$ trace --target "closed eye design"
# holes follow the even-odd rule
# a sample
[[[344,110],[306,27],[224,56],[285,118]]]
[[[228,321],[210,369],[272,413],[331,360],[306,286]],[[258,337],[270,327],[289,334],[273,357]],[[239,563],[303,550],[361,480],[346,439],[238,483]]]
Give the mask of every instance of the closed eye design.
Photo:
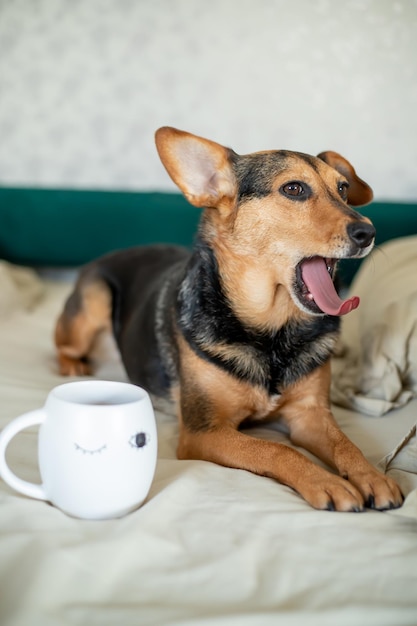
[[[80,452],[85,455],[86,454],[90,455],[101,454],[106,448],[107,450],[107,445],[105,444],[100,447],[96,449],[88,449],[81,446],[75,442],[74,444],[75,448],[75,450]]]

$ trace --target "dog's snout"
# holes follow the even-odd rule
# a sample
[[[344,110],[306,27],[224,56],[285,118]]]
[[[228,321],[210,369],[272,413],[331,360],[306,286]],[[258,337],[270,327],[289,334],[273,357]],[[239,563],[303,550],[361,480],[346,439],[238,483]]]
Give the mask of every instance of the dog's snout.
[[[359,221],[351,223],[347,226],[347,231],[350,238],[352,242],[356,244],[360,248],[365,248],[369,246],[372,242],[374,238],[376,233],[375,229],[373,225],[362,221]]]

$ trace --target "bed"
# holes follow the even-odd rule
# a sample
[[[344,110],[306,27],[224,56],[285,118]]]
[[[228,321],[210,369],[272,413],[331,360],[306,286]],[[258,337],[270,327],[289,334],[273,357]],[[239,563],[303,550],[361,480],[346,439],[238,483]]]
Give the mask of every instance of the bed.
[[[115,625],[242,626],[247,625],[415,626],[417,622],[417,298],[416,294],[417,244],[414,209],[403,206],[403,231],[380,223],[387,236],[411,235],[385,243],[360,268],[350,289],[362,297],[360,309],[345,318],[341,346],[333,364],[334,378],[332,391],[335,415],[342,428],[373,463],[397,479],[407,497],[402,508],[389,512],[341,513],[315,511],[292,490],[269,479],[205,462],[176,460],[177,424],[170,404],[154,398],[158,432],[158,462],[152,487],[144,506],[121,519],[96,522],[71,518],[47,503],[20,496],[0,480],[0,625],[5,626]],[[196,225],[196,213],[175,196],[139,198],[147,205],[155,200],[153,218],[145,228],[124,200],[115,212],[125,211],[126,236],[112,232],[112,217],[101,222],[102,231],[95,237],[94,211],[118,198],[107,193],[101,199],[81,193],[77,198],[24,190],[2,190],[8,198],[0,213],[0,429],[19,414],[42,405],[50,389],[63,381],[57,370],[52,339],[54,322],[75,277],[72,266],[88,260],[87,255],[126,245],[173,239],[187,245]],[[29,428],[10,444],[7,457],[16,474],[28,480],[39,481],[36,457],[37,431]],[[96,348],[96,379],[127,380],[110,337],[103,337]],[[182,213],[180,233],[157,214],[172,202]],[[286,442],[285,435],[271,425],[252,430],[255,436]],[[43,206],[46,221],[42,229],[37,211]],[[54,271],[39,271],[39,265],[54,265]],[[76,247],[68,231],[79,232]],[[126,239],[132,236],[132,220],[137,234],[134,242]],[[55,228],[68,235],[65,244]],[[173,212],[171,222],[179,225]]]

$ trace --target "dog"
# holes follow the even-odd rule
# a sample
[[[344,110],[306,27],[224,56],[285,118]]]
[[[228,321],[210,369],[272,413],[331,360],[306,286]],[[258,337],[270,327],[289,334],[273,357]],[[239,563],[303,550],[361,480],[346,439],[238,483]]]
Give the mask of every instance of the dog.
[[[54,336],[62,375],[90,374],[89,356],[98,333],[112,330],[129,379],[154,394],[174,399],[179,422],[178,458],[204,460],[266,476],[292,488],[315,509],[360,512],[366,507],[383,510],[401,506],[403,497],[397,483],[377,471],[339,428],[329,407],[330,360],[338,335],[341,316],[358,307],[358,298],[340,299],[334,285],[337,261],[347,258],[362,258],[371,251],[376,234],[372,223],[350,207],[368,203],[373,195],[369,186],[358,177],[350,162],[331,150],[315,156],[282,150],[241,155],[217,143],[174,128],[162,127],[154,135],[159,156],[169,175],[193,206],[204,208],[193,251],[170,245],[143,246],[111,253],[84,267],[57,323]],[[327,471],[289,445],[258,439],[241,430],[247,424],[277,419],[283,422],[292,443],[313,453],[338,473]]]

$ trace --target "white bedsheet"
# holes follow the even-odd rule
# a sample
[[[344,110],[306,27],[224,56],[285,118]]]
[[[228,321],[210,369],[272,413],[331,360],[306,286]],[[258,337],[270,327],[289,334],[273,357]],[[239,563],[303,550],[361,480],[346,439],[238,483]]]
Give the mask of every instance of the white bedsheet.
[[[382,513],[370,511],[361,514],[314,511],[293,491],[266,478],[201,462],[178,461],[175,457],[177,426],[168,404],[157,403],[159,449],[157,471],[148,499],[139,510],[121,519],[102,522],[88,522],[71,518],[48,504],[16,494],[0,480],[0,624],[4,626],[121,625],[258,626],[266,625],[307,626],[417,626],[417,494],[414,473],[394,467],[408,496],[403,509]],[[44,281],[39,284],[32,275],[27,278],[33,289],[31,298],[19,298],[22,281],[8,280],[8,296],[0,310],[0,428],[19,414],[42,405],[49,390],[63,381],[57,374],[52,341],[53,325],[70,285]],[[374,464],[383,461],[404,439],[416,422],[417,401],[413,401],[381,418],[368,418],[345,408],[335,408],[340,425]],[[37,481],[36,431],[28,430],[11,443],[8,457],[15,471],[25,479]],[[125,375],[109,340],[98,349],[109,359],[97,368],[96,378],[125,380]],[[271,427],[256,430],[257,435],[282,440],[285,436]]]

